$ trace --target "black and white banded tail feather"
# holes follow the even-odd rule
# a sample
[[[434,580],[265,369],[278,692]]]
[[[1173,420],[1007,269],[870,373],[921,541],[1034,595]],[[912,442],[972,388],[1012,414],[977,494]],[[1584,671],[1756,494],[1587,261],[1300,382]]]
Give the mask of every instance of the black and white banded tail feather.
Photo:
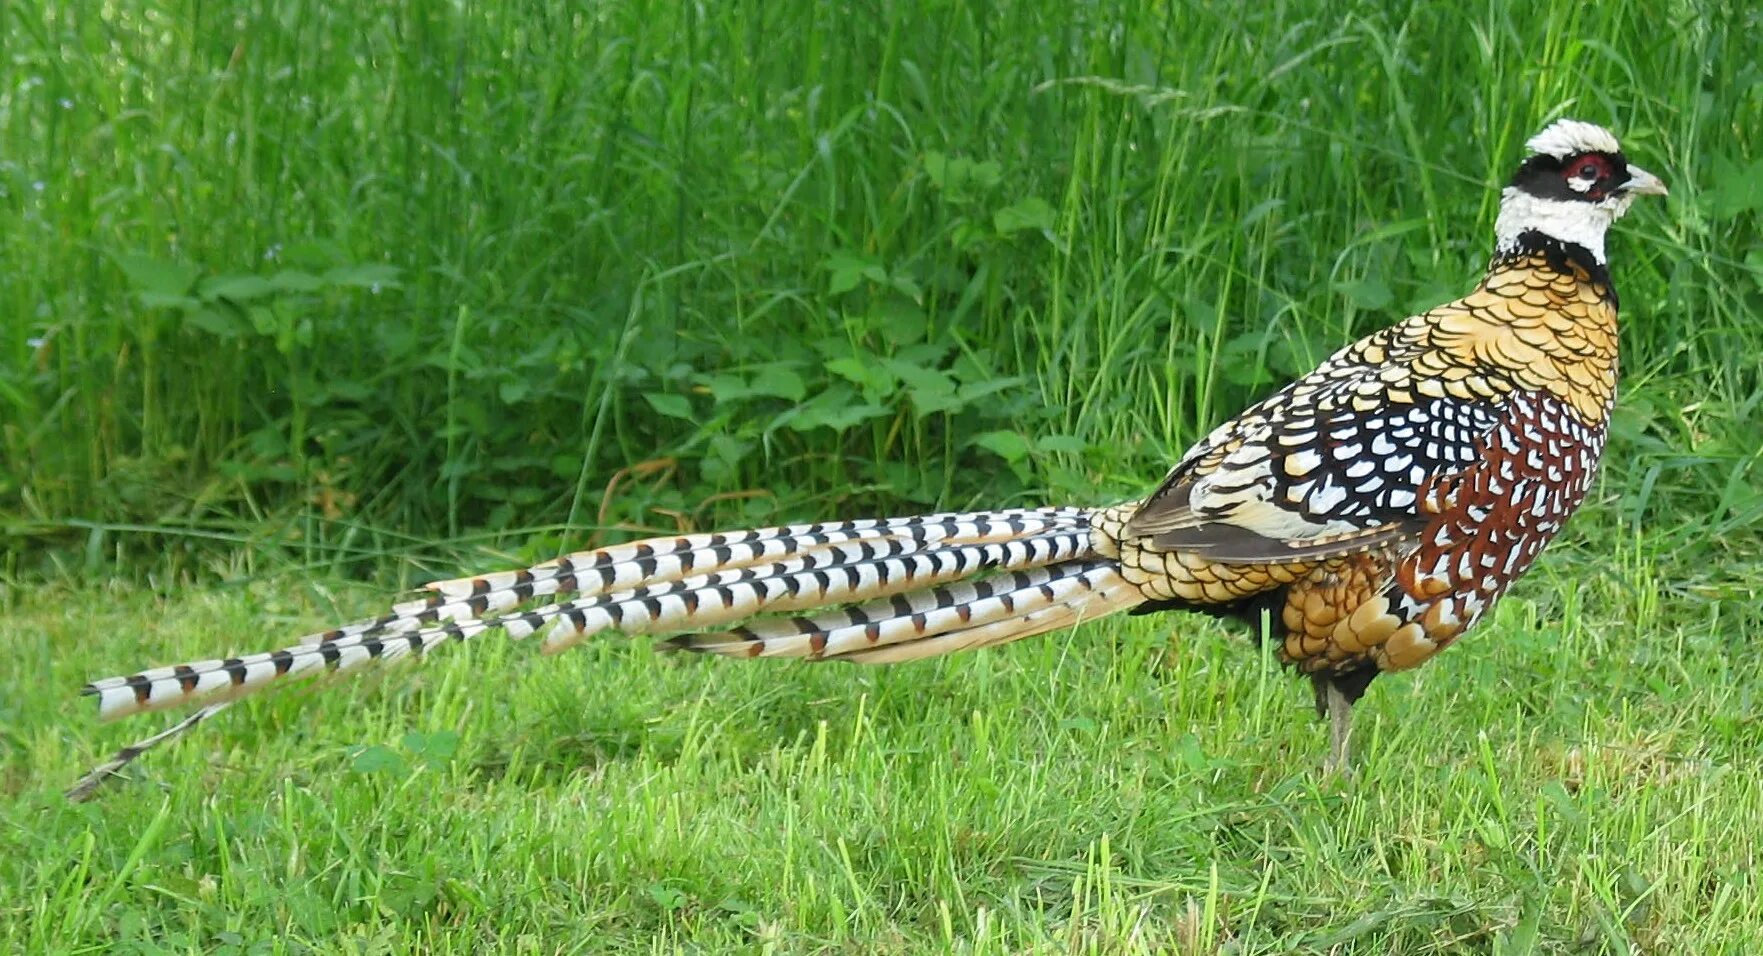
[[[1099,617],[1143,600],[1120,575],[1115,559],[1088,558],[994,575],[984,579],[913,591],[809,616],[763,621],[717,633],[678,635],[665,643],[671,648],[741,657],[792,657],[816,660],[838,659],[866,663],[894,663],[1015,640],[1061,626],[1060,621]]]
[[[1116,561],[1096,551],[1090,509],[1059,507],[796,525],[746,531],[656,538],[568,555],[533,567],[432,583],[423,597],[393,605],[387,613],[304,637],[278,650],[180,664],[94,681],[82,693],[97,697],[101,718],[112,719],[152,710],[202,704],[202,709],[170,728],[127,747],[68,792],[80,799],[147,749],[182,735],[238,698],[311,674],[346,673],[430,651],[438,645],[469,640],[497,628],[517,640],[544,631],[543,651],[557,652],[596,634],[681,634],[663,646],[732,655],[889,662],[918,659],[1017,639],[1127,608],[1143,599],[1118,573]]]

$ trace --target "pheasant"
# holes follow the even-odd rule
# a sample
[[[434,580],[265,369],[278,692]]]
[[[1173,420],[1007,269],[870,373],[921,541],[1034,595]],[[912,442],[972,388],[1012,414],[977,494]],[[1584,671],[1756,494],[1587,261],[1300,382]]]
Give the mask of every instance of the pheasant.
[[[310,635],[280,650],[151,669],[87,684],[105,719],[200,702],[185,719],[122,750],[68,791],[80,800],[146,750],[185,733],[240,697],[304,674],[353,671],[499,630],[517,640],[543,631],[543,650],[560,651],[597,634],[670,635],[665,647],[732,656],[895,663],[1002,644],[1118,612],[1197,611],[1245,619],[1276,644],[1280,659],[1313,681],[1318,711],[1331,725],[1329,766],[1349,770],[1350,709],[1378,674],[1417,667],[1466,633],[1528,568],[1586,496],[1604,447],[1618,371],[1617,299],[1606,264],[1605,233],[1639,195],[1667,193],[1659,178],[1629,163],[1611,132],[1589,123],[1561,119],[1539,132],[1501,197],[1491,265],[1473,292],[1347,345],[1308,374],[1216,428],[1192,447],[1146,498],[1106,507],[1059,507],[836,522],[650,539],[572,554],[531,567],[429,584],[425,594],[378,616]]]

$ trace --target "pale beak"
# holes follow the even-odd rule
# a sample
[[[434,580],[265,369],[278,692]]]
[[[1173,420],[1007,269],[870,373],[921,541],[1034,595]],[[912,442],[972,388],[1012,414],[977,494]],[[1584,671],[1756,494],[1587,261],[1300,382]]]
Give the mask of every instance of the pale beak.
[[[1668,195],[1667,187],[1658,177],[1634,165],[1629,165],[1627,169],[1630,179],[1620,187],[1622,191],[1638,195],[1655,195],[1664,196]]]

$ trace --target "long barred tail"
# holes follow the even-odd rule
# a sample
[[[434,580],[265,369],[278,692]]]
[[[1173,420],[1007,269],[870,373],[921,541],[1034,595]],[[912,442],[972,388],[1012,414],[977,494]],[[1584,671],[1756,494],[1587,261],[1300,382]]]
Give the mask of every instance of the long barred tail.
[[[281,650],[163,667],[91,682],[81,692],[97,697],[102,719],[199,703],[208,705],[175,726],[127,747],[68,792],[81,800],[143,751],[186,732],[239,697],[320,671],[346,672],[424,652],[449,641],[465,641],[498,627],[518,640],[544,629],[543,650],[556,652],[606,630],[628,635],[690,632],[666,642],[668,647],[741,656],[783,656],[882,663],[911,660],[1014,640],[1130,607],[1143,599],[1119,574],[1106,542],[1099,554],[1087,508],[1047,508],[785,526],[750,531],[658,538],[574,554],[529,568],[429,584],[425,597],[394,605],[389,613],[308,636]],[[782,612],[811,612],[801,616],[747,620]]]

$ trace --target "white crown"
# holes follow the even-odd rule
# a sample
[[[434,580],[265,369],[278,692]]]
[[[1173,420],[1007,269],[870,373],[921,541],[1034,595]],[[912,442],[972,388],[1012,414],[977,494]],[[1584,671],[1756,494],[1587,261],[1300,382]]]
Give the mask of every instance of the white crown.
[[[1567,119],[1561,119],[1548,126],[1529,140],[1526,145],[1532,153],[1549,155],[1561,159],[1582,152],[1599,152],[1614,153],[1620,151],[1619,142],[1609,130],[1591,123]]]

